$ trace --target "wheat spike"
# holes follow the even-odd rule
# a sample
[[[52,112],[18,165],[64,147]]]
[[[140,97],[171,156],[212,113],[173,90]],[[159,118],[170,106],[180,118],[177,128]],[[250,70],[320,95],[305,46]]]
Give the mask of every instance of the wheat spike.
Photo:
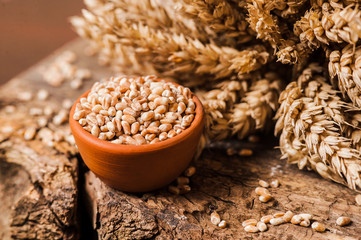
[[[337,95],[337,91],[333,90],[324,77],[320,73],[323,69],[315,64],[311,64],[300,76],[297,82],[291,82],[282,93],[279,100],[281,104],[276,116],[277,120],[275,131],[277,133],[281,132],[280,141],[280,145],[283,156],[281,158],[286,158],[292,163],[298,163],[299,168],[309,167],[315,170],[323,177],[346,185],[352,189],[361,188],[361,159],[357,138],[356,136],[352,137],[350,135],[360,123],[357,111],[350,111],[354,110],[352,105],[344,102]],[[351,117],[354,122],[347,122]]]
[[[272,122],[271,120],[275,112],[278,108],[278,99],[279,95],[282,90],[282,81],[279,79],[277,74],[272,72],[265,74],[264,78],[252,82],[249,90],[242,99],[240,103],[234,105],[230,118],[230,123],[232,127],[232,134],[237,135],[240,140],[257,131],[271,130]]]
[[[247,8],[249,15],[248,21],[252,29],[257,33],[257,37],[265,41],[268,41],[272,47],[276,50],[276,55],[279,61],[285,64],[293,64],[301,62],[301,63],[305,62],[312,50],[304,43],[299,41],[292,33],[290,34],[288,27],[284,23],[280,21],[278,17],[272,14],[271,11],[278,11],[280,16],[288,17],[288,15],[298,13],[299,9],[304,5],[305,1],[289,1],[275,0],[266,2],[259,0],[253,0],[252,4],[248,4]],[[286,39],[285,40],[282,34],[286,31],[290,38]]]
[[[203,91],[195,92],[200,98],[204,107],[206,115],[206,125],[204,135],[204,146],[215,141],[223,140],[233,135],[237,135],[240,140],[255,132],[268,130],[272,127],[271,120],[278,107],[278,96],[282,89],[282,82],[275,73],[269,72],[262,78],[259,71],[257,74],[251,75],[241,81],[225,81],[216,86],[217,88],[207,92]]]
[[[159,30],[154,30],[143,24],[131,24],[129,25],[125,22],[116,28],[107,29],[108,34],[102,34],[110,37],[98,39],[101,35],[98,31],[105,28],[99,24],[103,21],[89,21],[87,16],[83,18],[82,24],[78,24],[76,28],[79,34],[85,32],[85,36],[99,43],[102,47],[102,52],[111,53],[102,55],[109,58],[109,62],[116,60],[117,56],[112,50],[124,46],[128,46],[134,48],[134,53],[140,59],[146,57],[152,64],[156,70],[160,72],[165,76],[175,77],[188,86],[195,86],[203,84],[202,79],[214,80],[228,77],[235,74],[241,74],[250,72],[258,69],[266,63],[269,59],[269,54],[264,46],[260,45],[255,45],[240,51],[234,48],[226,47],[221,47],[214,44],[203,44],[197,39],[193,39],[180,34],[169,34]],[[103,19],[99,16],[92,15],[94,18]],[[194,81],[196,75],[200,82]]]
[[[222,42],[231,46],[247,42],[255,38],[249,33],[248,24],[244,13],[240,11],[236,4],[225,0],[205,0],[207,1],[199,0],[194,1],[192,0],[183,0],[181,10],[184,16],[192,19],[196,22],[200,22],[204,29],[210,28],[217,36],[215,42]]]
[[[361,11],[358,5],[350,5],[344,9],[339,8],[333,9],[329,12],[321,8],[311,9],[305,13],[305,14],[300,20],[295,23],[294,31],[297,36],[299,36],[301,42],[305,42],[312,49],[318,49],[323,44],[328,46],[331,42],[340,43],[347,42],[345,43],[356,44],[359,39],[359,32],[351,30],[357,26],[361,15]]]
[[[333,51],[330,55],[329,60],[329,65],[328,65],[330,77],[335,80],[337,80],[338,86],[342,93],[347,93],[348,97],[349,97],[355,106],[361,107],[361,45],[355,48],[351,45],[347,45],[341,52],[337,50]]]

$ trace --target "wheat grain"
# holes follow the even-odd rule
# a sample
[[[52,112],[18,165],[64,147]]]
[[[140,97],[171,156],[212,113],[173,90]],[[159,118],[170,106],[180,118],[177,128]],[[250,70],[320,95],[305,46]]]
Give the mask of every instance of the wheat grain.
[[[351,223],[351,219],[348,217],[343,216],[339,217],[336,221],[336,224],[340,226],[345,226],[350,224]]]

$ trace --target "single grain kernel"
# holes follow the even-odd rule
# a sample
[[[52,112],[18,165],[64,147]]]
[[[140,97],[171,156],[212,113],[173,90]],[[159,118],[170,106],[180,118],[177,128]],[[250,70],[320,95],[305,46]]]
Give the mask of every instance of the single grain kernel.
[[[359,195],[356,195],[355,200],[357,204],[361,206],[361,194],[357,194]]]
[[[255,219],[249,219],[244,221],[243,220],[242,226],[245,227],[249,225],[251,225],[256,226],[258,221]]]
[[[258,228],[260,232],[263,232],[267,230],[268,229],[266,224],[262,222],[258,222],[257,224],[257,228]]]
[[[275,225],[279,225],[283,223],[284,223],[284,222],[283,218],[273,218],[270,220],[270,224]]]
[[[146,140],[150,142],[151,141],[155,139],[156,138],[156,134],[146,134],[145,137]]]
[[[126,143],[126,144],[131,145],[136,145],[137,143],[135,139],[133,137],[129,136],[125,136],[124,139]]]
[[[238,153],[239,156],[246,157],[251,156],[253,155],[253,151],[250,149],[241,149]]]
[[[257,187],[255,190],[256,194],[263,196],[270,195],[269,191],[265,188],[263,187]]]
[[[131,129],[130,124],[126,121],[121,121],[121,125],[124,132],[124,134],[129,134],[127,135],[131,134]]]
[[[189,178],[187,177],[178,177],[177,180],[177,184],[180,185],[185,185],[189,184]]]
[[[313,229],[318,232],[324,232],[326,229],[325,225],[321,223],[317,222],[313,222],[311,226],[312,228]]]
[[[91,129],[91,134],[96,137],[98,137],[101,131],[100,130],[98,126],[97,125],[93,125],[93,127]]]
[[[340,217],[336,220],[336,224],[340,226],[345,226],[350,224],[351,223],[351,219],[348,217],[340,216],[342,217]]]
[[[271,186],[272,188],[276,188],[279,187],[280,183],[279,184],[279,180],[276,179],[276,180],[271,181],[270,187]]]
[[[248,137],[248,141],[252,143],[256,143],[260,142],[260,137],[256,135],[251,135]]]
[[[167,132],[171,130],[172,128],[172,124],[162,124],[159,126],[159,130],[162,132]]]
[[[255,233],[259,232],[259,230],[256,226],[252,225],[248,225],[244,227],[244,229],[246,232]]]
[[[290,222],[294,215],[295,214],[291,211],[287,211],[283,216],[282,219],[283,217],[284,222],[288,223],[289,222]]]
[[[273,214],[273,217],[276,218],[280,218],[284,216],[286,214],[283,212],[277,212]]]
[[[24,139],[27,140],[31,140],[35,138],[36,132],[36,128],[34,127],[31,127],[27,128],[24,132]]]
[[[259,184],[261,187],[268,188],[269,187],[269,183],[263,180],[259,180]]]
[[[149,126],[147,129],[148,133],[156,134],[160,132],[159,128],[155,126]]]
[[[44,89],[41,89],[37,92],[37,96],[38,100],[42,100],[42,101],[47,99],[49,97],[49,93],[48,91]]]
[[[131,134],[134,135],[138,133],[140,126],[139,122],[134,122],[131,126]]]
[[[305,213],[300,213],[302,214],[298,214],[302,219],[307,220],[312,220],[312,216],[313,217],[311,214]]]
[[[147,143],[145,138],[141,135],[139,134],[137,134],[133,136],[134,140],[136,141],[136,145],[142,145]]]
[[[171,185],[168,186],[168,191],[172,193],[173,194],[179,195],[180,193],[180,189],[178,187]]]
[[[154,111],[150,111],[148,112],[142,113],[141,118],[143,121],[150,121],[154,116]]]
[[[192,166],[188,168],[184,171],[184,175],[187,177],[190,177],[194,175],[196,171],[196,168]]]
[[[291,220],[291,223],[296,225],[301,223],[302,219],[303,220],[301,216],[297,215],[294,215]]]
[[[228,148],[227,150],[227,154],[228,156],[232,156],[236,154],[236,153],[235,149],[231,148]]]
[[[160,142],[159,138],[155,138],[148,144],[152,144]]]
[[[260,221],[267,224],[268,222],[269,224],[270,220],[274,217],[271,215],[265,215],[267,216],[263,216]]]
[[[135,121],[136,123],[136,120],[133,116],[129,115],[123,115],[122,118],[122,120],[128,122],[130,124],[134,123]]]
[[[259,195],[259,200],[264,203],[265,203],[271,200],[272,198],[272,196],[270,195],[261,195],[260,197]]]
[[[305,227],[309,227],[310,225],[310,221],[311,220],[306,219],[302,220],[299,224],[301,226]]]
[[[180,194],[185,194],[190,192],[191,191],[191,187],[188,185],[180,185],[176,186],[180,189]]]
[[[227,222],[224,220],[222,220],[218,225],[218,227],[222,228],[226,228],[227,226]]]
[[[213,212],[212,212],[211,216],[211,220],[212,224],[217,225],[221,222],[221,220],[219,214],[215,211]]]
[[[160,132],[159,139],[160,141],[164,141],[165,140],[168,138],[168,134],[166,132],[162,132],[161,134]]]

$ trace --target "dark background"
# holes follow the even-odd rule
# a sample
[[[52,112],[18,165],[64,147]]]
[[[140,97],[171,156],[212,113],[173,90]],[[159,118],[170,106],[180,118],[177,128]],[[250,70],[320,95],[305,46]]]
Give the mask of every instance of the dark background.
[[[82,0],[0,0],[0,84],[3,84],[19,73],[23,71],[40,60],[65,43],[78,36],[73,32],[68,20],[69,16],[79,15],[80,11],[83,6]]]

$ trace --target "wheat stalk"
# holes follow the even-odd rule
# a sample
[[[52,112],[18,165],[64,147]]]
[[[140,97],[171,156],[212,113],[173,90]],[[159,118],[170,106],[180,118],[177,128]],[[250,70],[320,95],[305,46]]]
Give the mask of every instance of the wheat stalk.
[[[89,12],[82,19],[78,18],[76,20],[80,23],[73,23],[78,33],[97,42],[102,46],[103,56],[108,57],[110,62],[118,57],[112,50],[122,47],[127,46],[134,48],[134,54],[140,59],[146,57],[146,59],[151,62],[155,69],[160,72],[165,76],[175,77],[188,86],[195,86],[203,84],[204,80],[215,80],[228,77],[235,74],[241,74],[250,72],[258,69],[269,60],[269,54],[264,46],[260,45],[255,45],[240,51],[234,48],[226,47],[221,47],[214,44],[203,44],[199,40],[190,38],[180,34],[171,34],[158,30],[154,30],[143,24],[129,24],[125,22],[118,26],[108,29],[103,25],[113,26],[107,22],[105,17],[101,16],[97,16]],[[199,81],[194,80],[195,75]],[[99,33],[102,29],[106,32]],[[101,36],[108,36],[106,39]]]
[[[290,163],[298,163],[299,168],[309,167],[315,170],[323,177],[346,185],[352,189],[361,188],[361,155],[360,157],[358,135],[354,137],[350,136],[360,124],[357,111],[353,112],[353,105],[344,102],[337,96],[337,92],[327,83],[325,78],[321,74],[322,68],[315,64],[311,64],[300,76],[297,82],[291,82],[282,93],[279,100],[281,104],[276,116],[278,120],[274,131],[277,133],[281,132],[280,141],[280,146],[282,153],[282,158],[286,158]],[[352,117],[353,122],[346,122]]]

